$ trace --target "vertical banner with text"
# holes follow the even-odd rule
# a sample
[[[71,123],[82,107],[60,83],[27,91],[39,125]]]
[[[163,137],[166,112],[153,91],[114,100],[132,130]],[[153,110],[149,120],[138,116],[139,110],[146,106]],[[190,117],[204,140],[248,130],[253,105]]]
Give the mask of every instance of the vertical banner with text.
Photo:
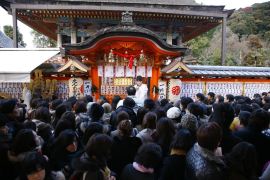
[[[166,99],[167,95],[167,82],[165,81],[160,81],[158,82],[159,94],[159,99],[158,97],[159,100],[164,99]]]
[[[92,95],[92,90],[91,92],[92,86],[92,81],[90,80],[84,80],[84,96],[88,95]]]

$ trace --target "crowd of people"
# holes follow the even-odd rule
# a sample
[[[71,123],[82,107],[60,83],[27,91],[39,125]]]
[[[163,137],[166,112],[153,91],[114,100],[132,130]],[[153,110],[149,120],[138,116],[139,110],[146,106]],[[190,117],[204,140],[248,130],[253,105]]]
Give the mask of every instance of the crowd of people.
[[[65,101],[53,97],[50,101],[36,96],[31,100],[30,109],[26,109],[24,104],[15,99],[2,99],[0,103],[0,179],[59,180],[65,179],[78,180],[185,180],[266,180],[270,180],[270,132],[269,128],[270,114],[270,93],[255,94],[253,99],[243,96],[234,96],[229,94],[224,97],[211,92],[206,95],[199,93],[193,98],[189,97],[181,97],[178,101],[172,102],[166,99],[157,100],[145,99],[143,103],[135,97],[136,91],[135,86],[129,86],[127,90],[127,97],[123,99],[116,95],[110,104],[105,97],[100,97],[95,103],[90,95],[79,99],[72,97]]]

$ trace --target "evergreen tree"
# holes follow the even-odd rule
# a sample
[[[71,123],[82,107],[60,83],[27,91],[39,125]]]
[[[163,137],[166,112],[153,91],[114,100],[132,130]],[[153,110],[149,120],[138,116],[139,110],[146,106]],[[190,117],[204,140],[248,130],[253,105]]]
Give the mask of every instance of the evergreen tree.
[[[36,31],[33,30],[31,33],[32,36],[34,36],[33,42],[36,47],[39,48],[54,47],[56,47],[56,41],[51,39],[46,36],[41,34]]]
[[[4,28],[4,32],[6,36],[7,36],[13,40],[13,27],[9,25],[6,25],[2,28]],[[21,34],[18,28],[18,44],[23,47],[26,47],[27,44],[23,41],[23,37],[22,32]]]

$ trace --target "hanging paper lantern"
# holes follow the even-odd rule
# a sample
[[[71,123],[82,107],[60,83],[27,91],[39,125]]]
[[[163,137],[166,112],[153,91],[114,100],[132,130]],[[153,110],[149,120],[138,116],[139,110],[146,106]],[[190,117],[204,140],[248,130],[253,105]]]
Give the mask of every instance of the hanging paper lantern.
[[[181,89],[181,84],[182,84],[181,80],[177,79],[170,79],[169,84],[168,82],[169,88],[169,93],[168,93],[170,101],[174,102],[175,101],[180,99]]]

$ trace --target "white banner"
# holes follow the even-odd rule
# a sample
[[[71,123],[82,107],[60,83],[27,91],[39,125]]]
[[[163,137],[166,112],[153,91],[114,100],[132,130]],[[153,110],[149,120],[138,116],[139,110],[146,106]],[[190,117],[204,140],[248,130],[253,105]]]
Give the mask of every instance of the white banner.
[[[133,66],[131,70],[130,68],[126,66],[125,69],[126,67],[126,77],[135,77],[135,67]],[[124,76],[123,75],[123,77],[124,77]]]
[[[152,66],[147,66],[147,77],[152,77]]]
[[[101,77],[103,76],[103,66],[98,66],[98,76]]]
[[[141,75],[139,76],[145,77],[146,73],[145,74],[146,70],[145,66],[138,66],[137,69],[137,76]]]
[[[115,77],[124,77],[124,68],[126,67],[122,66],[116,66],[115,69]]]
[[[114,77],[114,67],[112,66],[105,66],[105,77]]]

